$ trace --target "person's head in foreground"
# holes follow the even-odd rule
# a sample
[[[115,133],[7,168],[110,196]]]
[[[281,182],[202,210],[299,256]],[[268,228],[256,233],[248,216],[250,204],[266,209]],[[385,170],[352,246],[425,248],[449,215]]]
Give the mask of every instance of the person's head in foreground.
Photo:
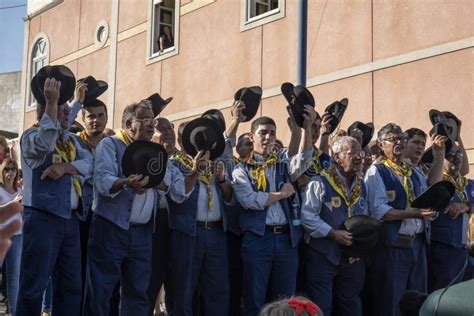
[[[272,302],[264,306],[260,313],[260,316],[323,316],[323,313],[317,305],[307,298],[299,296],[294,296],[296,297],[287,298]]]

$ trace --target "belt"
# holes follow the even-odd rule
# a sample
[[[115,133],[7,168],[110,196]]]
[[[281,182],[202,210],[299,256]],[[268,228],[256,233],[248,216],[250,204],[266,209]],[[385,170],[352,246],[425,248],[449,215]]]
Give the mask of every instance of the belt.
[[[265,231],[268,232],[275,233],[273,234],[287,233],[290,231],[288,223],[283,225],[266,225],[265,227]]]
[[[223,228],[223,224],[222,220],[218,221],[197,221],[196,224],[197,227],[206,229],[210,230],[211,229],[221,229]]]
[[[425,235],[424,234],[422,231],[422,233],[412,234],[398,234],[401,236],[408,237],[414,240],[414,239],[419,238],[420,238]]]

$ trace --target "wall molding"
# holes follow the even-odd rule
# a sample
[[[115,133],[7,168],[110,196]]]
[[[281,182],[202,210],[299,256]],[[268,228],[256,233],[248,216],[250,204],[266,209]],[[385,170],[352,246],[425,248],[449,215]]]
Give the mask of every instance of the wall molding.
[[[396,56],[383,59],[353,67],[348,68],[307,79],[307,88],[312,87],[352,77],[392,67],[399,66],[404,64],[453,52],[474,47],[474,37],[470,37],[465,39],[431,47]],[[222,110],[231,107],[233,99],[228,99],[189,110],[169,115],[167,118],[171,121],[183,119],[198,115],[209,109],[213,108]],[[277,86],[263,90],[262,99],[270,98],[271,97],[281,95],[280,86]]]
[[[182,16],[189,13],[197,10],[207,5],[211,4],[215,2],[215,0],[195,0],[191,2],[181,6],[180,16]]]

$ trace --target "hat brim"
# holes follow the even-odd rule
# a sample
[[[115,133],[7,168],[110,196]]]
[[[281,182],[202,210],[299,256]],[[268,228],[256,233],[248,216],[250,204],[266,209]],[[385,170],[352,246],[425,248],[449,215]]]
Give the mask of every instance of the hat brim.
[[[331,104],[325,109],[325,113],[328,113],[332,118],[332,120],[330,124],[330,128],[329,133],[333,133],[334,131],[340,123],[347,108],[348,104],[348,98],[344,98],[339,101],[336,101]]]
[[[164,178],[166,171],[168,156],[166,151],[162,145],[149,141],[135,141],[128,146],[127,146],[122,159],[122,172],[127,177],[133,174],[139,174],[149,177],[149,183],[144,187],[149,188],[158,186]]]
[[[97,84],[98,84],[96,88],[90,91],[89,89],[86,91],[84,101],[84,105],[86,105],[90,102],[96,99],[104,93],[108,89],[108,85],[105,81],[99,80],[98,79]]]
[[[364,215],[355,215],[345,220],[341,228],[348,231],[353,235],[353,242],[351,246],[341,246],[341,250],[344,255],[350,257],[364,257],[369,255],[375,251],[378,240],[380,226],[380,222],[370,216]]]
[[[216,121],[215,122],[221,131],[221,133],[224,133],[226,129],[226,125],[225,118],[223,114],[220,110],[216,109],[211,109],[206,111],[200,116],[203,118],[208,118],[214,121]]]
[[[281,85],[281,91],[287,102],[290,106],[293,102],[294,94],[294,86],[292,83],[286,82]]]
[[[45,106],[46,102],[44,95],[44,85],[47,78],[53,78],[61,82],[60,93],[58,101],[58,105],[61,105],[67,102],[74,94],[76,82],[75,77],[71,70],[67,67],[63,65],[56,65],[52,66],[45,66],[39,70],[31,80],[31,88],[33,95],[36,100],[40,105]]]
[[[234,101],[241,100],[245,105],[245,109],[243,109],[242,113],[245,118],[242,122],[248,122],[254,118],[259,108],[261,101],[262,93],[262,89],[257,86],[251,87],[245,87],[238,90],[234,95]]]
[[[449,181],[440,181],[432,185],[412,202],[411,206],[415,208],[424,209],[432,209],[440,211],[444,210],[450,203],[455,192],[455,188],[453,184]]]
[[[152,110],[155,118],[156,117],[166,108],[166,107],[173,99],[174,98],[170,97],[166,99],[162,99],[162,97],[157,93],[155,93],[151,95],[145,100],[149,100],[152,104]]]
[[[224,137],[222,133],[220,133],[220,128],[217,123],[213,120],[205,117],[200,117],[188,122],[183,130],[181,139],[183,147],[186,153],[191,156],[195,157],[200,149],[201,148],[196,148],[192,142],[191,135],[194,129],[201,127],[207,127],[211,129],[215,132],[216,139],[216,143],[214,147],[209,150],[210,154],[210,161],[220,157],[224,151],[225,147],[225,141]]]
[[[351,131],[355,129],[357,129],[361,130],[363,134],[361,147],[364,148],[368,145],[372,138],[374,133],[374,127],[372,123],[369,123],[365,124],[359,121],[356,121],[348,127],[347,131],[350,136]]]

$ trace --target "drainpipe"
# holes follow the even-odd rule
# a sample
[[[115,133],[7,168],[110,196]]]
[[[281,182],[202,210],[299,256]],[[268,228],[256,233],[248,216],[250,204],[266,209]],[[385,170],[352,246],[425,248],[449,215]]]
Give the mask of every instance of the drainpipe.
[[[306,86],[306,78],[307,46],[307,0],[298,0],[298,28],[297,51],[297,80],[296,84]]]

